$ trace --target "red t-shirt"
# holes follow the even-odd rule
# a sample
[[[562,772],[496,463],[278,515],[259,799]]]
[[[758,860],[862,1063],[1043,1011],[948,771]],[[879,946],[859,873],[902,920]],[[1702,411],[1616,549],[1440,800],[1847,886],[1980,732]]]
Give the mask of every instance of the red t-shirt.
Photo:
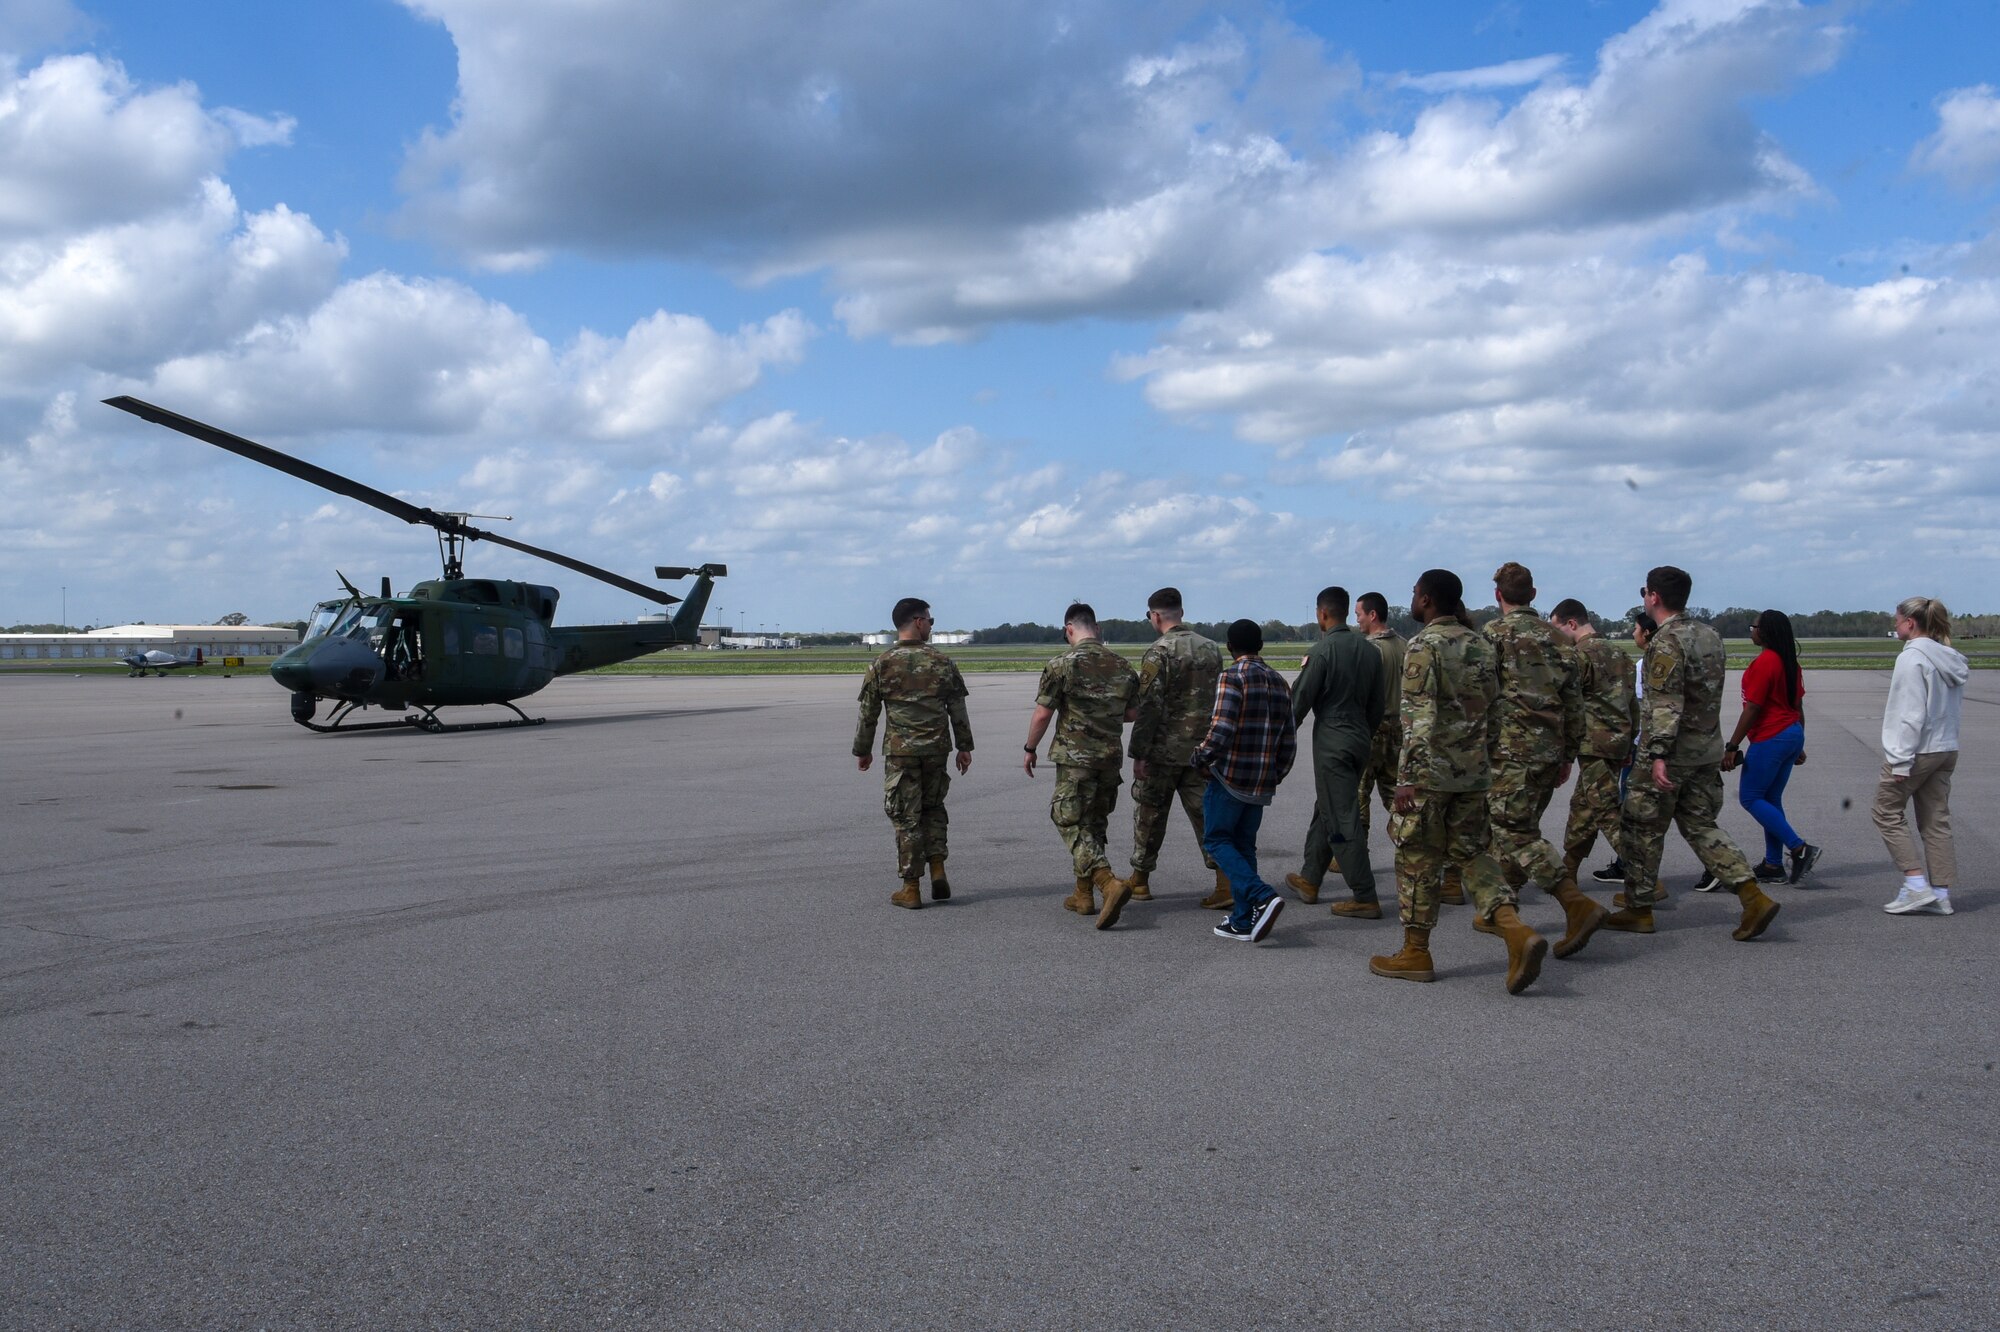
[[[1752,743],[1767,740],[1792,725],[1802,721],[1802,709],[1787,702],[1784,664],[1776,652],[1766,647],[1745,670],[1741,683],[1743,703],[1756,705],[1764,709],[1747,736]],[[1801,679],[1798,690],[1799,703],[1803,701],[1804,690]]]

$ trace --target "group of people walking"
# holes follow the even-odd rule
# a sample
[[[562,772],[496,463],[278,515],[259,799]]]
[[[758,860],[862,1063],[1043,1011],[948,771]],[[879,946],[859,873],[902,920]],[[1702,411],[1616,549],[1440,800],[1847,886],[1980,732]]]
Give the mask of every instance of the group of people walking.
[[[1251,943],[1267,937],[1286,901],[1258,870],[1258,825],[1298,755],[1297,730],[1310,715],[1314,805],[1300,869],[1283,880],[1301,902],[1316,903],[1328,873],[1337,872],[1350,892],[1332,914],[1367,920],[1382,916],[1367,840],[1371,795],[1384,804],[1394,851],[1402,947],[1369,963],[1377,976],[1433,981],[1430,941],[1442,903],[1472,901],[1476,930],[1497,937],[1507,950],[1506,988],[1517,995],[1536,981],[1546,956],[1573,957],[1601,929],[1648,935],[1667,893],[1657,873],[1668,829],[1677,828],[1704,865],[1703,890],[1731,889],[1742,906],[1732,937],[1745,942],[1763,935],[1781,908],[1761,884],[1804,881],[1821,854],[1790,826],[1781,803],[1790,768],[1804,762],[1803,680],[1788,618],[1766,610],[1752,632],[1762,651],[1743,677],[1743,711],[1727,744],[1721,726],[1726,657],[1715,629],[1684,614],[1693,580],[1668,565],[1646,575],[1638,667],[1573,598],[1540,615],[1531,571],[1511,561],[1493,575],[1498,617],[1476,629],[1456,574],[1435,568],[1417,578],[1408,604],[1421,629],[1407,641],[1393,631],[1383,595],[1324,588],[1314,606],[1321,633],[1291,684],[1263,661],[1260,626],[1238,619],[1220,646],[1187,628],[1180,592],[1164,587],[1148,599],[1148,620],[1159,635],[1135,668],[1101,641],[1093,608],[1077,602],[1063,616],[1067,648],[1043,669],[1023,748],[1022,770],[1034,778],[1045,739],[1055,771],[1050,814],[1073,862],[1074,888],[1062,906],[1109,930],[1130,902],[1147,900],[1174,803],[1180,803],[1216,881],[1202,906],[1227,912],[1214,934]],[[953,660],[930,645],[930,606],[907,597],[892,611],[898,639],[865,673],[853,753],[866,772],[884,714],[885,807],[897,837],[900,907],[920,908],[926,868],[933,900],[946,900],[948,764],[967,772],[973,747],[964,680]],[[1905,881],[1889,912],[1948,914],[1954,876],[1948,805],[1966,660],[1950,646],[1950,618],[1940,602],[1916,597],[1897,607],[1896,633],[1906,641],[1891,684],[1875,820]],[[1754,868],[1719,826],[1724,772],[1741,766],[1740,800],[1766,831],[1764,859]],[[1132,763],[1133,847],[1130,873],[1115,874],[1105,848],[1128,747]],[[1552,944],[1520,919],[1518,893],[1532,881],[1564,908],[1564,932]],[[1580,890],[1577,876],[1600,835],[1616,859],[1593,877],[1623,883],[1607,909]],[[1540,834],[1543,814],[1574,769],[1577,777],[1560,853]],[[1904,812],[1914,802],[1921,857]]]

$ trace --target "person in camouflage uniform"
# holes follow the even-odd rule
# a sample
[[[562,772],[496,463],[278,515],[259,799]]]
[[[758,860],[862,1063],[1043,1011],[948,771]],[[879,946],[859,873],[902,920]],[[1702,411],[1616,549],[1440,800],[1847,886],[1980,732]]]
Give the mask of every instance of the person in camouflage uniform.
[[[1286,875],[1286,882],[1307,904],[1316,903],[1328,868],[1337,864],[1352,893],[1352,901],[1332,903],[1332,915],[1377,920],[1381,915],[1366,836],[1361,823],[1360,783],[1383,712],[1383,655],[1344,623],[1350,602],[1345,588],[1327,587],[1318,594],[1314,613],[1322,634],[1306,655],[1292,694],[1295,725],[1302,725],[1307,714],[1314,715],[1312,755],[1316,800],[1304,848],[1302,871]]]
[[[921,906],[920,880],[927,860],[931,875],[933,901],[946,900],[951,894],[944,867],[948,856],[946,798],[949,785],[948,758],[955,744],[957,770],[967,772],[974,744],[965,704],[968,690],[956,663],[929,643],[932,620],[927,602],[905,597],[891,611],[899,641],[880,655],[864,674],[853,752],[863,773],[870,768],[878,717],[888,713],[884,730],[885,810],[896,834],[900,887],[890,901],[911,910]]]
[[[1381,592],[1366,592],[1355,601],[1356,626],[1381,655],[1384,687],[1384,715],[1372,738],[1370,752],[1359,795],[1360,830],[1365,837],[1370,828],[1370,793],[1378,793],[1385,814],[1391,812],[1401,743],[1400,688],[1407,642],[1389,626],[1389,607]]]
[[[1584,604],[1573,598],[1558,603],[1550,613],[1551,625],[1569,641],[1576,655],[1578,688],[1584,721],[1572,752],[1578,767],[1564,837],[1564,872],[1574,879],[1601,833],[1615,856],[1620,856],[1619,772],[1630,757],[1636,728],[1633,662],[1630,655],[1614,641],[1597,631]]]
[[[1133,765],[1133,850],[1128,878],[1133,900],[1151,900],[1149,885],[1176,798],[1190,821],[1205,864],[1216,876],[1215,889],[1201,904],[1212,909],[1228,909],[1232,902],[1228,880],[1201,843],[1203,834],[1202,803],[1205,782],[1189,760],[1205,734],[1214,703],[1216,681],[1225,665],[1221,647],[1183,625],[1183,599],[1178,589],[1169,587],[1156,591],[1148,600],[1148,620],[1161,636],[1145,653],[1140,663],[1136,715],[1128,745]]]
[[[1536,590],[1530,570],[1511,560],[1494,572],[1495,599],[1502,613],[1484,627],[1483,634],[1493,646],[1499,689],[1488,730],[1493,781],[1488,796],[1495,854],[1511,887],[1517,889],[1531,879],[1563,904],[1567,931],[1554,947],[1556,957],[1567,957],[1581,950],[1604,920],[1606,912],[1578,889],[1574,873],[1566,872],[1552,845],[1540,833],[1541,820],[1557,789],[1570,778],[1571,758],[1583,728],[1575,654],[1567,641],[1532,608]]]
[[[1536,980],[1548,943],[1519,920],[1515,897],[1492,856],[1486,797],[1491,781],[1488,741],[1489,715],[1500,692],[1492,645],[1472,628],[1457,575],[1435,568],[1421,575],[1412,593],[1411,609],[1424,628],[1409,641],[1402,681],[1403,742],[1389,832],[1396,846],[1396,867],[1404,943],[1398,954],[1371,958],[1370,971],[1381,976],[1430,982],[1435,976],[1428,942],[1438,917],[1439,875],[1447,862],[1459,864],[1481,920],[1504,940],[1508,950],[1507,991],[1518,995]]]
[[[1042,672],[1026,744],[1023,769],[1032,779],[1037,761],[1037,747],[1053,721],[1057,727],[1050,755],[1057,768],[1050,814],[1072,856],[1076,887],[1063,906],[1084,915],[1096,915],[1097,929],[1110,929],[1134,890],[1111,871],[1104,851],[1110,813],[1114,811],[1121,778],[1123,724],[1136,719],[1137,675],[1121,656],[1100,642],[1093,608],[1077,602],[1065,614],[1064,634],[1071,649],[1052,660]],[[1095,901],[1096,892],[1104,894],[1101,909]]]
[[[1693,580],[1672,565],[1651,569],[1642,593],[1645,611],[1659,623],[1646,648],[1638,753],[1620,822],[1627,888],[1613,900],[1617,909],[1604,927],[1634,933],[1652,933],[1658,869],[1668,828],[1675,825],[1711,875],[1736,890],[1743,912],[1733,936],[1741,942],[1756,938],[1766,930],[1780,907],[1762,891],[1741,852],[1715,822],[1723,805],[1721,711],[1727,660],[1721,638],[1712,627],[1684,615]]]

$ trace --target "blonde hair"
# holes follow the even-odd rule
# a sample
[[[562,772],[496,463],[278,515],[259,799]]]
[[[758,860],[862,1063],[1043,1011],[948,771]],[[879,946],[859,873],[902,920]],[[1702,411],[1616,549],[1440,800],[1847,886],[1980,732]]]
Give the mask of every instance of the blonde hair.
[[[1918,596],[1906,599],[1896,606],[1896,616],[1912,620],[1922,635],[1946,645],[1951,644],[1951,620],[1947,607],[1937,599]]]

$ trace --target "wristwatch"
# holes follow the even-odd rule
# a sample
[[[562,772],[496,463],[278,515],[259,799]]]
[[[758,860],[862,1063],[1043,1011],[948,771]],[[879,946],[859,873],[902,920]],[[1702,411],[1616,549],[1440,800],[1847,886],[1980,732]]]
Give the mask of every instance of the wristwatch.
[[[1028,745],[1024,744],[1023,748],[1025,753],[1032,755],[1036,755],[1038,751],[1034,745]]]

